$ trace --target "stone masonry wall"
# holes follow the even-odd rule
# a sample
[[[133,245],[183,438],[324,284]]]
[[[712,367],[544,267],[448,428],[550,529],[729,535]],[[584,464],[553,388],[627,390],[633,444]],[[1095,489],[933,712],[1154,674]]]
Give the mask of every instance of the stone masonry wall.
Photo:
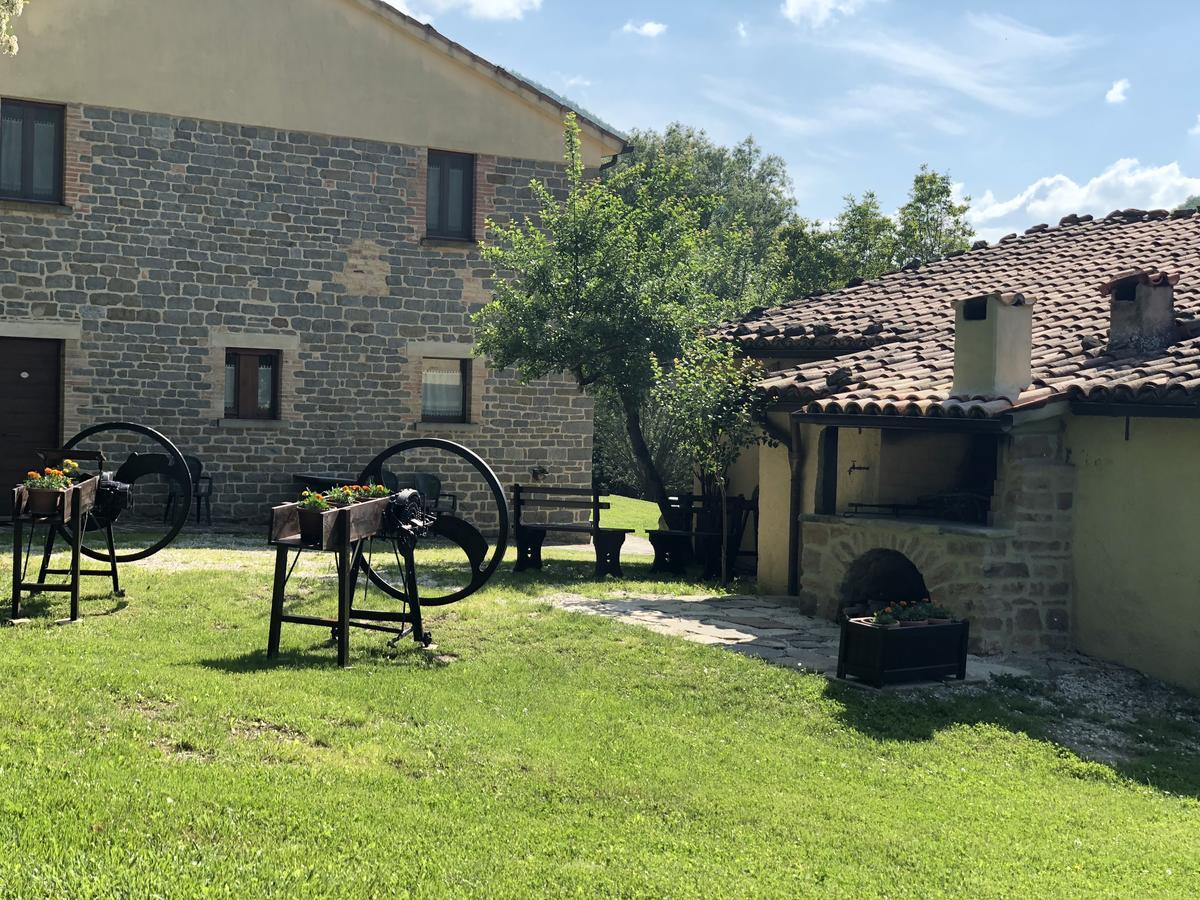
[[[1056,430],[1015,433],[1005,441],[995,490],[992,527],[917,522],[898,519],[805,516],[801,526],[802,602],[819,614],[833,618],[838,606],[840,585],[849,564],[871,548],[882,547],[903,552],[921,570],[934,601],[971,620],[971,645],[974,652],[1063,649],[1069,645],[1069,617],[1072,598],[1071,542],[1074,469],[1065,462],[1061,434]]]
[[[468,357],[474,333],[469,317],[490,298],[489,274],[474,245],[425,241],[425,148],[90,107],[68,107],[65,206],[51,208],[0,202],[0,322],[78,323],[83,337],[65,344],[64,439],[92,422],[131,419],[159,428],[215,475],[214,516],[248,522],[263,522],[267,506],[293,497],[291,475],[299,470],[356,474],[377,452],[407,437],[443,435],[476,449],[506,484],[529,480],[530,466],[546,466],[549,484],[590,485],[592,406],[565,378],[521,385],[512,374],[475,363],[470,425],[420,424],[420,360],[429,356]],[[281,349],[281,420],[265,422],[223,420],[224,347]],[[486,216],[500,220],[537,212],[529,181],[539,177],[555,192],[565,188],[561,166],[481,155],[477,161],[477,235]],[[465,497],[469,510],[480,497]]]

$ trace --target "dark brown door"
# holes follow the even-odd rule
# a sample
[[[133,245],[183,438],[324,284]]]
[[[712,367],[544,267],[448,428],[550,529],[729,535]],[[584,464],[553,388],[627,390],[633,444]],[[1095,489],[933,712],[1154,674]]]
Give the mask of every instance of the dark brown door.
[[[11,489],[24,474],[39,463],[36,450],[61,446],[60,422],[61,388],[61,341],[0,337],[0,516],[10,516],[12,504]]]

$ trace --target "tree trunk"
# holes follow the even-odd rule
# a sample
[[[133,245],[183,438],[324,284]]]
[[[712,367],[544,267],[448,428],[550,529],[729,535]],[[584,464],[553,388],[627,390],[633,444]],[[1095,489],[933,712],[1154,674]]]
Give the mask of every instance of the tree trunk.
[[[670,509],[667,503],[667,492],[665,486],[642,431],[640,406],[634,398],[621,394],[621,401],[625,416],[626,430],[640,477],[650,500],[657,504],[668,528],[674,530],[683,530],[685,523],[681,521],[680,511]]]
[[[729,532],[727,512],[727,485],[725,475],[721,474],[717,478],[718,487],[720,495],[720,517],[721,541],[720,545],[721,559],[721,582],[724,587],[729,585]]]

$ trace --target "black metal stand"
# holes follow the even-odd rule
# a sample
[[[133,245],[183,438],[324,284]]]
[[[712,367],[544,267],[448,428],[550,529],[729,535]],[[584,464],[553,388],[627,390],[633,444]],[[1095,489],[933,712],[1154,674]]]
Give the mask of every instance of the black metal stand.
[[[113,594],[117,597],[125,597],[125,591],[120,587],[119,574],[116,559],[115,539],[114,538],[111,523],[104,526],[109,563],[106,569],[77,570],[80,577],[102,577],[111,579]],[[50,562],[57,535],[61,533],[60,527],[52,526],[48,531],[43,550],[43,555],[39,573],[39,582],[45,582],[47,575],[62,575],[71,574],[71,569],[51,569]],[[83,545],[81,532],[71,539],[71,535],[64,534],[69,543]],[[71,533],[75,533],[74,525]]]
[[[11,618],[16,621],[20,616],[22,593],[27,592],[31,595],[43,592],[64,592],[70,594],[70,616],[68,621],[74,622],[79,619],[80,579],[81,573],[80,567],[82,540],[82,515],[79,488],[72,488],[70,511],[65,520],[61,512],[48,516],[37,515],[28,512],[18,513],[15,505],[12,521],[13,534]],[[25,526],[32,530],[39,524],[46,524],[49,529],[46,563],[55,532],[65,524],[70,524],[70,539],[71,559],[69,568],[61,570],[48,570],[44,563],[37,582],[24,581],[25,568],[28,558],[23,540]],[[45,581],[46,574],[65,574],[69,576],[67,584],[50,584]]]
[[[424,631],[412,550],[396,550],[402,561],[407,598],[405,611],[356,609],[353,604],[365,547],[371,538],[354,541],[344,540],[337,547],[323,551],[297,537],[286,537],[275,540],[276,556],[267,654],[270,659],[278,655],[282,622],[330,628],[337,648],[339,666],[346,668],[349,664],[349,632],[352,627],[394,634],[393,645],[401,638],[411,635],[418,644],[427,647],[432,644],[432,635]],[[297,615],[284,613],[286,587],[300,554],[307,551],[334,553],[338,578],[338,610],[336,618]],[[292,550],[296,550],[296,560],[289,566],[289,557]]]

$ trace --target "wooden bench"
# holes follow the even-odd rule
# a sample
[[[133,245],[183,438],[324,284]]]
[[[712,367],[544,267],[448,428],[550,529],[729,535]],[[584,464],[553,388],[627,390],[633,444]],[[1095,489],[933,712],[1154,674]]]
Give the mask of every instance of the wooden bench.
[[[682,574],[694,559],[707,557],[714,541],[719,543],[720,533],[696,527],[695,518],[708,511],[703,497],[690,494],[668,497],[668,505],[686,525],[681,529],[657,529],[648,531],[648,536],[655,553],[651,572],[666,571],[675,574]]]
[[[607,574],[622,576],[620,552],[626,536],[635,529],[601,527],[599,511],[611,508],[609,503],[601,500],[609,495],[592,488],[550,487],[513,484],[514,528],[517,546],[517,559],[514,572],[542,568],[541,549],[548,531],[587,534],[591,537],[596,553],[596,577],[602,577]],[[524,521],[523,513],[530,509],[563,510],[589,509],[591,513],[589,524],[562,524]]]
[[[703,564],[703,578],[710,579],[719,577],[721,572],[721,534],[719,530],[720,507],[718,499],[686,494],[668,498],[668,505],[679,512],[679,517],[687,522],[687,529],[658,529],[649,531],[648,535],[655,552],[651,572],[665,571],[680,575],[694,559]],[[757,496],[749,500],[742,496],[729,496],[726,502],[728,515],[729,545],[731,564],[741,553],[740,547],[750,516],[757,514]]]

